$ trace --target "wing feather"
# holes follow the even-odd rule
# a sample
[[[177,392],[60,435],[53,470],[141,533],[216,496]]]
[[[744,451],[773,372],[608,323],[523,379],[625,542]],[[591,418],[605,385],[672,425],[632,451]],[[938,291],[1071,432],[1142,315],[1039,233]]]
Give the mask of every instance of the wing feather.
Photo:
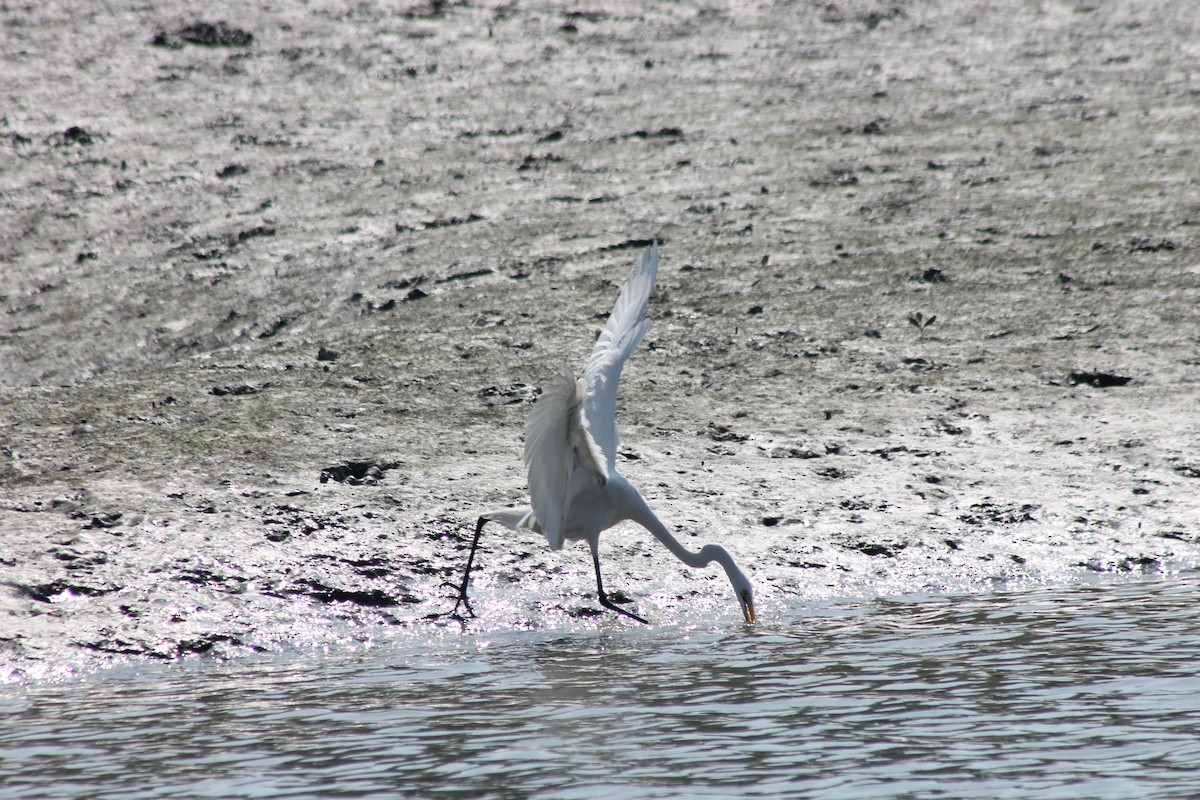
[[[570,479],[575,460],[572,442],[572,418],[578,416],[578,400],[577,383],[570,369],[564,366],[535,403],[527,420],[524,457],[528,473],[528,484],[534,516],[553,549],[561,549],[565,536],[565,524],[569,506]]]
[[[656,240],[647,248],[635,264],[593,349],[582,380],[585,386],[582,403],[582,422],[590,440],[601,453],[602,477],[607,479],[614,470],[619,441],[615,422],[616,396],[623,365],[648,330],[649,324],[644,315],[655,282],[659,258]]]

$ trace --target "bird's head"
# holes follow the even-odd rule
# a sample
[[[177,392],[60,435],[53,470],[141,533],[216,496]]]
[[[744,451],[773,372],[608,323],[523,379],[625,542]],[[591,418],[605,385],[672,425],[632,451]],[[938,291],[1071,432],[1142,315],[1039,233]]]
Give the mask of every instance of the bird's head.
[[[705,564],[716,561],[722,565],[729,579],[739,603],[746,623],[753,624],[756,619],[753,597],[753,588],[749,580],[736,564],[728,552],[719,545],[707,545],[698,552],[696,561],[700,564]]]
[[[753,624],[756,620],[753,599],[753,593],[748,581],[745,586],[737,590],[737,595],[745,620],[747,624]]]
[[[753,597],[753,590],[750,581],[733,562],[730,557],[727,573],[739,603],[746,623],[753,624],[756,619]]]

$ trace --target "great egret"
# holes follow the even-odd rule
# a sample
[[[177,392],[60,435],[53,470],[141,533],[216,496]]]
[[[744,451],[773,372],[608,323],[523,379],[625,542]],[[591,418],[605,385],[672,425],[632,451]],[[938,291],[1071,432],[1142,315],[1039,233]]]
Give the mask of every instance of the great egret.
[[[616,605],[604,592],[598,553],[599,533],[626,519],[642,525],[688,567],[704,567],[715,561],[725,569],[747,623],[755,622],[752,586],[725,549],[713,544],[692,553],[675,539],[646,503],[636,488],[616,471],[618,437],[615,422],[616,395],[622,367],[650,326],[644,315],[655,281],[659,258],[657,240],[647,247],[633,268],[594,347],[582,378],[577,379],[565,365],[535,404],[527,420],[524,458],[532,507],[508,508],[485,512],[478,519],[453,615],[461,604],[474,616],[467,594],[470,573],[483,528],[490,520],[513,530],[530,530],[544,534],[552,550],[561,550],[565,540],[586,540],[591,550],[600,605],[645,624],[647,620]]]

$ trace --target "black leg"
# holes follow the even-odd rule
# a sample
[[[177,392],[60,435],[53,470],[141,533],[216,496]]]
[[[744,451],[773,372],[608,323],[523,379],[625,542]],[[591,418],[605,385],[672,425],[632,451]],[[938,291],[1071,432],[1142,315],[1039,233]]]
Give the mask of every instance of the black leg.
[[[483,527],[488,520],[485,516],[478,519],[476,530],[472,542],[462,580],[461,584],[448,583],[444,584],[458,589],[458,595],[454,608],[450,615],[457,618],[459,606],[464,606],[467,612],[473,618],[475,615],[468,598],[467,592],[470,574]]]
[[[620,607],[611,601],[606,594],[603,588],[598,553],[598,544],[591,544],[591,549],[597,582],[598,594],[598,599],[602,606],[644,624],[649,624],[647,620]]]

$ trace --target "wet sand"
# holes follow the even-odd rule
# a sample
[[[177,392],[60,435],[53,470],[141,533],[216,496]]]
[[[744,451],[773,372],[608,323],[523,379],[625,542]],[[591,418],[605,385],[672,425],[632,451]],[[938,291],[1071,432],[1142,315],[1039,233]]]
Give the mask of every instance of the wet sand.
[[[663,261],[647,339],[626,367],[620,399],[621,469],[692,546],[721,540],[755,579],[764,612],[788,598],[974,589],[1139,571],[1172,573],[1200,565],[1200,344],[1198,24],[1188,5],[876,3],[797,4],[751,9],[600,2],[577,8],[444,3],[279,9],[217,4],[200,17],[183,5],[89,11],[59,3],[3,11],[0,170],[0,676],[45,676],[131,657],[173,658],[367,637],[378,625],[435,625],[478,510],[525,500],[520,434],[533,397],[563,361],[579,369],[633,259],[650,238],[661,240]],[[492,534],[477,584],[488,625],[599,624],[586,552],[550,553],[537,536]],[[638,530],[617,529],[603,539],[607,580],[659,622],[737,612],[720,572],[689,573]]]

